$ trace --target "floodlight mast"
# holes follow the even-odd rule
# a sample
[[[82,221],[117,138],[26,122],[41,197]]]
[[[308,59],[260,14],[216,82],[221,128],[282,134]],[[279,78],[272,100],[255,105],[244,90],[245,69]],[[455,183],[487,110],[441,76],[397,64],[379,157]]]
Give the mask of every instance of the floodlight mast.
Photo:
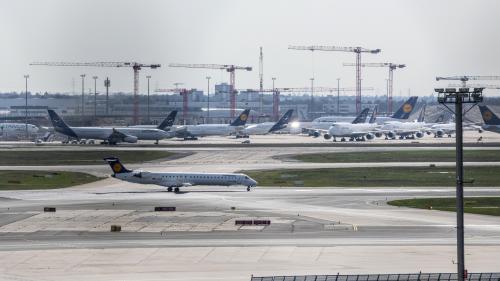
[[[457,281],[464,281],[467,277],[467,272],[465,268],[464,253],[464,209],[463,186],[464,182],[463,153],[463,103],[469,103],[476,104],[483,101],[482,92],[484,88],[472,88],[463,87],[459,88],[436,88],[435,90],[438,94],[438,102],[444,104],[451,103],[455,103],[455,113],[456,147],[456,206],[457,228]],[[443,77],[436,77],[436,81],[443,80],[457,80],[455,79],[443,79]],[[469,79],[459,79],[464,83]]]

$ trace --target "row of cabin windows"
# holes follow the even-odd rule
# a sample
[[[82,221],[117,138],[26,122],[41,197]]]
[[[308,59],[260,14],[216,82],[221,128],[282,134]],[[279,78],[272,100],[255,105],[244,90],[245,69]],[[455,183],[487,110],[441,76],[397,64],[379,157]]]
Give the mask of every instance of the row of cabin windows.
[[[191,178],[214,179],[236,179],[236,177],[234,176],[217,176],[213,177],[209,176],[162,176],[162,178]],[[152,179],[155,180],[155,178]]]

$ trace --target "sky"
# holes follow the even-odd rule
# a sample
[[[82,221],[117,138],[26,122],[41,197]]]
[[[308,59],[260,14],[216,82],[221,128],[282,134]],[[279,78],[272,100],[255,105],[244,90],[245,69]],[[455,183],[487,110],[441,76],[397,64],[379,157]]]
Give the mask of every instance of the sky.
[[[446,86],[447,82],[435,82],[435,76],[470,75],[500,75],[500,38],[498,28],[500,24],[500,1],[492,0],[465,1],[461,0],[380,0],[337,1],[305,0],[178,0],[15,0],[0,0],[0,34],[2,41],[0,56],[3,65],[0,69],[0,92],[24,90],[24,75],[29,74],[29,90],[35,92],[81,92],[80,74],[86,74],[85,91],[94,87],[91,76],[98,76],[97,90],[103,93],[103,77],[110,77],[112,91],[133,92],[133,76],[132,69],[30,66],[30,62],[41,61],[93,62],[98,61],[136,61],[142,63],[160,63],[161,69],[143,69],[140,74],[140,92],[146,93],[146,75],[151,75],[151,92],[156,88],[174,88],[173,83],[184,83],[183,87],[206,89],[206,76],[212,76],[211,83],[228,82],[229,74],[220,70],[169,68],[168,63],[231,64],[254,67],[252,72],[238,71],[236,75],[236,89],[259,88],[259,46],[264,48],[264,88],[271,88],[271,78],[276,77],[276,87],[308,87],[313,76],[317,86],[336,87],[338,77],[342,87],[355,87],[355,69],[341,64],[355,61],[354,53],[336,52],[317,52],[289,50],[288,45],[360,46],[370,49],[382,49],[380,54],[363,54],[362,62],[389,62],[407,65],[394,73],[394,94],[430,95],[436,86]],[[363,86],[376,88],[375,93],[385,94],[387,68],[362,68]]]

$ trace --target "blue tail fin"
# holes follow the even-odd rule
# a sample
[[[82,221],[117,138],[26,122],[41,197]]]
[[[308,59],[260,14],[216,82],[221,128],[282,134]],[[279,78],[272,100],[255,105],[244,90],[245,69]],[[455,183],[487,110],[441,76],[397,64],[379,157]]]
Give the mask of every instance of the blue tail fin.
[[[488,125],[500,125],[500,120],[498,116],[487,106],[486,106],[480,105],[482,106],[479,106],[480,111],[485,124]]]
[[[117,157],[106,157],[108,158],[104,158],[104,159],[110,166],[114,174],[125,173],[129,173],[133,171],[126,169]]]
[[[55,130],[56,131],[70,137],[77,138],[79,137],[76,134],[63,120],[54,110],[48,109],[48,112],[50,120]]]
[[[174,124],[177,113],[177,110],[174,110],[163,120],[161,124],[157,126],[158,129],[163,130],[167,128],[170,128]]]
[[[366,120],[368,115],[369,109],[370,108],[366,108],[362,110],[358,115],[352,122],[352,124],[365,123]]]
[[[250,111],[250,109],[246,109],[229,125],[232,126],[243,126],[245,125],[249,115]]]
[[[424,122],[425,120],[425,116],[426,104],[423,105],[418,118],[417,121],[418,122]]]
[[[376,122],[376,118],[378,111],[378,105],[376,105],[369,120],[369,123],[372,124]]]
[[[418,98],[418,96],[412,96],[404,103],[403,104],[393,115],[392,118],[399,119],[408,119],[412,112],[414,108]]]
[[[291,118],[291,117],[293,113],[293,109],[290,109],[279,119],[277,123],[274,124],[268,132],[270,133],[276,131],[280,130],[286,127],[286,126]]]

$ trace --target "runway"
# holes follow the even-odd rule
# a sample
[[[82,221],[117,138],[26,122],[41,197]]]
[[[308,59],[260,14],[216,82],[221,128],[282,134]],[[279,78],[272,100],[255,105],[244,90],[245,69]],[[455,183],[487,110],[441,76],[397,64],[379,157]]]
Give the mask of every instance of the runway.
[[[244,187],[186,187],[181,194],[168,193],[161,187],[127,183],[111,178],[97,182],[59,190],[15,191],[0,191],[0,280],[161,280],[249,280],[251,274],[268,275],[402,272],[445,272],[454,270],[455,242],[455,213],[394,207],[386,204],[388,200],[403,198],[453,196],[455,189],[446,187],[396,188],[292,188],[288,187],[278,188],[259,187],[248,193]],[[409,149],[396,147],[328,148],[220,148],[177,148],[193,154],[183,158],[128,166],[145,170],[166,171],[236,171],[242,169],[393,166],[424,166],[430,163],[374,163],[324,164],[285,162],[272,156],[299,153],[311,153],[325,151],[364,151]],[[467,268],[472,272],[497,270],[500,266],[500,218],[491,216],[465,214]],[[99,166],[33,167],[0,167],[2,169],[69,169],[104,175],[109,173],[109,166]],[[466,187],[466,196],[500,196],[500,187],[474,187]],[[270,219],[270,226],[235,226],[235,219]],[[153,212],[154,206],[177,206],[177,212]],[[122,233],[109,233],[111,224],[122,225]],[[56,213],[43,213],[43,206],[57,207]],[[476,163],[467,165],[500,165],[500,163]],[[455,163],[439,163],[451,166]]]

